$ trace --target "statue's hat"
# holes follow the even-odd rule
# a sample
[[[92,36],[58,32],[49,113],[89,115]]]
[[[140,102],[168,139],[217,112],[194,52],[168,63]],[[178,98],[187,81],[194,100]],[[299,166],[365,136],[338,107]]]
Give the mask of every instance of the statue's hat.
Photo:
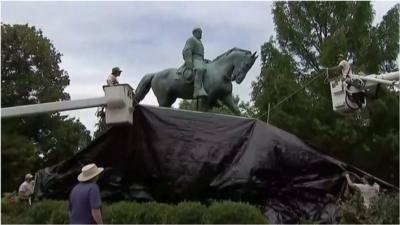
[[[203,30],[199,27],[197,27],[193,29],[192,32],[193,33],[197,31],[201,31]]]

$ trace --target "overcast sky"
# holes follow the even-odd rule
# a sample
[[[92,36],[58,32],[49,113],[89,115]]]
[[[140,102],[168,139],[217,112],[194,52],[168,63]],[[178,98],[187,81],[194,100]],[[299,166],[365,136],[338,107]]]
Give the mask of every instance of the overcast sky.
[[[205,48],[205,57],[211,59],[233,47],[260,52],[260,47],[270,36],[275,34],[271,10],[272,2],[169,2],[165,1],[157,2],[96,2],[92,1],[50,2],[13,2],[1,1],[1,22],[11,24],[28,24],[41,29],[44,35],[50,39],[57,50],[63,54],[61,68],[69,72],[70,84],[65,90],[71,95],[71,100],[104,96],[102,88],[112,67],[118,66],[124,71],[119,79],[120,83],[128,83],[135,88],[145,73],[155,72],[166,68],[177,67],[183,63],[181,52],[187,38],[191,36],[192,28],[200,26],[203,30],[203,44]],[[239,95],[241,100],[250,101],[251,83],[260,72],[260,63],[259,58],[241,85],[234,84],[233,93]],[[71,111],[64,113],[77,118],[93,133],[96,120],[95,114],[96,108]],[[381,1],[372,3],[376,12],[374,23],[381,21],[382,17],[396,2]],[[151,91],[142,102],[143,104],[158,105],[155,97]],[[174,107],[178,106],[178,100]]]

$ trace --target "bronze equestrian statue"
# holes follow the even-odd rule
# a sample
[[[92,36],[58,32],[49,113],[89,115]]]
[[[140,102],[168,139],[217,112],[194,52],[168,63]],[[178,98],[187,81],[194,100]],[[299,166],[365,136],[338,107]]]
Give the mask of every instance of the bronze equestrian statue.
[[[231,82],[234,81],[239,84],[243,81],[247,73],[254,63],[257,57],[255,51],[252,55],[250,51],[237,48],[233,48],[220,55],[212,61],[204,60],[204,49],[200,40],[202,34],[201,29],[197,28],[193,30],[193,37],[188,39],[183,50],[183,55],[185,62],[179,69],[173,68],[165,69],[161,71],[145,75],[141,80],[136,90],[135,99],[137,103],[142,100],[151,88],[152,88],[160,106],[165,107],[169,107],[179,98],[188,99],[201,98],[203,102],[203,110],[206,111],[214,105],[217,105],[217,99],[225,105],[238,116],[241,113],[233,100]]]

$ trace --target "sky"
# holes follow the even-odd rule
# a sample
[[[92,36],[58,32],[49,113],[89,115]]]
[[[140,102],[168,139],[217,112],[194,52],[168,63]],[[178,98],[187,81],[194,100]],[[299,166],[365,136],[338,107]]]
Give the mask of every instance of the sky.
[[[105,96],[102,88],[112,68],[118,65],[123,71],[119,79],[119,83],[129,83],[134,89],[145,74],[159,71],[167,68],[178,67],[183,63],[182,52],[186,39],[190,37],[193,28],[201,27],[203,31],[202,41],[205,49],[205,58],[213,59],[220,54],[233,47],[260,52],[260,46],[275,34],[273,19],[271,11],[272,2],[266,1],[226,1],[222,2],[200,1],[193,2],[187,1],[159,1],[155,2],[147,1],[67,1],[41,2],[1,1],[1,22],[9,24],[28,24],[42,30],[44,35],[51,40],[55,48],[63,54],[60,67],[68,72],[71,84],[65,89],[73,100]],[[260,73],[261,64],[259,57],[241,85],[233,83],[233,95],[239,95],[240,99],[246,101],[250,101],[251,84]],[[96,108],[81,109],[61,113],[79,119],[93,134],[97,120],[95,116]],[[379,1],[373,3],[375,14],[374,24],[378,23],[390,8],[395,5],[397,1]],[[141,103],[151,105],[158,105],[155,95],[150,91]],[[180,99],[172,106],[177,108]]]

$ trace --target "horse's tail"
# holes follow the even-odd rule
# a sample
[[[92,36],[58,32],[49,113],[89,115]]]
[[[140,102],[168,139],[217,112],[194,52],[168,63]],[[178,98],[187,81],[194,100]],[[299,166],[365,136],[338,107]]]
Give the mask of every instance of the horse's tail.
[[[144,98],[149,91],[151,87],[151,82],[153,78],[155,75],[155,73],[151,73],[144,76],[139,83],[136,90],[134,99],[138,104]]]

